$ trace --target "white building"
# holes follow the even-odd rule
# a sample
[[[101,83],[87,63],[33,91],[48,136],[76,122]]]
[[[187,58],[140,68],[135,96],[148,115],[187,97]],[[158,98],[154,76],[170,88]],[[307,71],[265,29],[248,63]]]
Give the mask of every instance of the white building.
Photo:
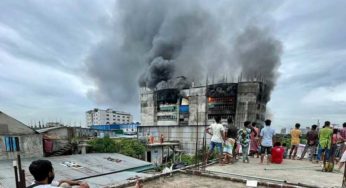
[[[129,113],[119,111],[115,111],[111,109],[104,110],[95,108],[95,109],[87,111],[86,114],[86,118],[87,126],[89,127],[93,125],[100,125],[119,124],[127,124],[132,123],[133,119],[132,115]]]

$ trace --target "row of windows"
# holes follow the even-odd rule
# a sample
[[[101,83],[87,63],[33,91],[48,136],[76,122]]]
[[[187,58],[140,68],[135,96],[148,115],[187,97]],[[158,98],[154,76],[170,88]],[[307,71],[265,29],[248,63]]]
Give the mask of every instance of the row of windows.
[[[124,121],[126,120],[124,119],[117,119],[117,121]],[[111,120],[108,118],[106,118],[106,120]],[[116,121],[116,119],[113,119],[113,121]],[[129,119],[128,119],[125,121],[129,121]]]
[[[127,116],[121,116],[117,115],[117,118],[121,118],[120,117],[129,119],[131,117]],[[109,114],[106,114],[106,116],[109,116]],[[114,114],[113,117],[116,117]]]
[[[123,120],[122,123],[129,123],[131,122],[128,120],[125,122],[125,120]],[[110,124],[110,122],[106,122],[106,124]]]
[[[117,118],[118,121],[123,120],[131,120],[129,118],[125,119],[126,118],[120,118],[122,119],[118,119]],[[94,118],[93,120],[95,121],[96,120],[101,120],[101,118]],[[106,120],[110,120],[110,118],[106,118]],[[115,122],[116,119],[115,119],[113,119]]]
[[[177,120],[177,116],[173,115],[168,115],[164,116],[158,116],[158,120],[161,121],[166,121]]]
[[[208,100],[209,103],[217,102],[228,103],[234,103],[235,101],[235,97],[230,97],[216,98],[209,97]]]

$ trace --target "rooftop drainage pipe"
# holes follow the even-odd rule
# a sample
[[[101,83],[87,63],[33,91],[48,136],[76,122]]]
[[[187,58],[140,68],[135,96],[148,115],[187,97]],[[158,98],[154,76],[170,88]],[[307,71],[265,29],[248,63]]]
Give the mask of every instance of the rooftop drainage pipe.
[[[175,173],[181,172],[182,173],[186,173],[185,169],[186,170],[197,166],[194,165],[196,164],[193,164],[180,169],[176,169],[171,171],[171,172],[162,173],[158,174],[148,177],[140,178],[143,182],[145,182],[153,180],[157,178],[171,175]],[[115,188],[124,188],[126,187],[135,185],[136,181],[131,181],[126,183],[118,185],[110,186],[108,187]],[[214,164],[218,162],[215,160],[210,160],[210,163],[207,163],[206,166],[209,166]],[[199,165],[203,165],[203,162],[200,162]]]
[[[114,171],[106,173],[98,174],[90,176],[82,177],[83,178],[72,179],[75,181],[87,179],[101,176],[113,174],[122,172],[127,171],[141,172],[144,171],[149,170],[154,168],[155,167],[151,164],[146,164],[148,165],[145,165],[137,167],[130,168]]]

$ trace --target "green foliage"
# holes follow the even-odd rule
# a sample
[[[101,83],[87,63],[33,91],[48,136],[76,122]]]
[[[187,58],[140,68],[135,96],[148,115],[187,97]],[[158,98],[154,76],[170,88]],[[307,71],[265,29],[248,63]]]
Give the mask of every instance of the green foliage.
[[[120,146],[120,150],[119,153],[129,156],[137,158],[141,158],[143,155],[146,149],[144,144],[143,144],[137,140],[133,139],[123,139],[119,142]]]
[[[196,164],[196,155],[191,155],[183,154],[181,158],[181,162],[186,163],[184,164],[191,165]],[[205,151],[203,148],[199,150],[197,154],[197,161],[198,163],[203,162],[203,161],[205,158],[206,153],[203,152],[208,152],[208,150]],[[209,160],[212,160],[217,159],[217,153],[218,152],[214,151],[215,152],[210,155]]]
[[[144,144],[140,143],[138,140],[132,139],[120,139],[114,140],[108,137],[103,137],[105,138],[97,138],[92,140],[87,143],[91,145],[90,149],[92,152],[107,153],[120,153],[131,157],[140,158],[142,157],[146,149]]]
[[[117,146],[115,142],[111,138],[107,137],[103,137],[105,138],[96,138],[88,142],[88,143],[91,147],[90,146],[90,150],[94,152],[105,153],[114,153],[119,151],[119,146]]]
[[[194,156],[185,154],[182,154],[181,158],[181,162],[186,163],[184,164],[190,165],[194,164],[195,158]]]

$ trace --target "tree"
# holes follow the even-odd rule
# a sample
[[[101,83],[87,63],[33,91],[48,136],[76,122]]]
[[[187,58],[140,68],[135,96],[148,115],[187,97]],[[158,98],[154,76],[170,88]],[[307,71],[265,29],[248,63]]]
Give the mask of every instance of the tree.
[[[141,158],[143,155],[146,149],[144,145],[137,140],[131,139],[124,139],[120,141],[120,153],[125,155],[137,158]]]
[[[105,138],[97,138],[88,142],[89,145],[91,145],[91,147],[90,149],[95,152],[106,153],[114,153],[119,151],[119,146],[117,146],[115,142],[110,138],[107,136],[103,137]]]

